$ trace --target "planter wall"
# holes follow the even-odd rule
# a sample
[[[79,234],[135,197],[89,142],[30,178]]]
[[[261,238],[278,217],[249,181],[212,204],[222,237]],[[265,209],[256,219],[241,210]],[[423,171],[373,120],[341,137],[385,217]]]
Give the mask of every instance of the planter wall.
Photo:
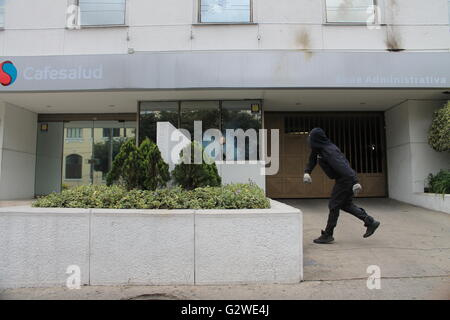
[[[65,272],[70,265],[79,265],[81,272],[81,284],[89,284],[89,233],[89,210],[77,209],[44,209],[24,207],[0,208],[0,288],[54,286],[64,286],[69,275]]]
[[[189,210],[169,211],[153,210],[149,211],[141,210],[132,210],[92,210],[91,256],[90,285],[138,284],[155,285],[186,284],[194,284],[194,211]]]
[[[69,275],[65,273],[69,265],[78,265],[81,271],[81,283],[87,285],[174,285],[256,283],[297,283],[303,278],[302,250],[302,214],[299,210],[272,200],[271,209],[259,210],[125,210],[93,209],[50,209],[23,207],[0,208],[0,288],[64,286]]]
[[[450,194],[442,195],[443,194],[425,193],[416,193],[411,196],[410,203],[415,205],[433,210],[442,212],[450,214]]]

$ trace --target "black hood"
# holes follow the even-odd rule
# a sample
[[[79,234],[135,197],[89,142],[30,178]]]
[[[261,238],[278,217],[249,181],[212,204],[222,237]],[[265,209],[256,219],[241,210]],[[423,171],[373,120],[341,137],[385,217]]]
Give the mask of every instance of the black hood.
[[[321,149],[330,144],[332,144],[330,140],[326,135],[322,128],[314,128],[310,133],[308,139],[309,145],[310,143],[311,148],[316,149]]]

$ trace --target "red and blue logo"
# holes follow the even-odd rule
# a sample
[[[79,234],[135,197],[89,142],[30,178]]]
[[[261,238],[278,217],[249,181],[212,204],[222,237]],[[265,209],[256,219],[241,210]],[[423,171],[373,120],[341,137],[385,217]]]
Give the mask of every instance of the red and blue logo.
[[[8,86],[14,83],[17,78],[17,70],[13,63],[10,61],[6,61],[0,64],[0,83],[4,86]]]

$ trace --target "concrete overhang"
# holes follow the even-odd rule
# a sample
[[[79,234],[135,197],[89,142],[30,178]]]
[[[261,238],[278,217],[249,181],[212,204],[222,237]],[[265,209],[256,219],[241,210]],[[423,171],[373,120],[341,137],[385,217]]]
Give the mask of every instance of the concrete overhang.
[[[2,61],[11,60],[19,72],[15,83],[0,89],[0,100],[40,113],[99,113],[136,112],[138,101],[156,100],[263,99],[266,111],[361,111],[386,110],[406,100],[449,100],[449,95],[444,93],[450,86],[450,54],[445,52],[315,52],[273,50],[269,51],[171,52],[144,52],[120,55],[105,55],[2,57]]]
[[[212,90],[148,90],[131,91],[43,92],[0,93],[0,100],[26,109],[36,113],[125,113],[136,112],[139,101],[188,100],[224,100],[263,99],[265,111],[385,111],[407,100],[430,100],[445,101],[450,99],[450,94],[444,94],[444,89],[263,89],[243,90],[232,89]]]

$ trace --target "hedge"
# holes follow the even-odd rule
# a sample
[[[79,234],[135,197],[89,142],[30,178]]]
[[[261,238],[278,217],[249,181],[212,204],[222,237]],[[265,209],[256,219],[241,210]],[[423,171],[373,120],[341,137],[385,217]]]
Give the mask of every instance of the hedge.
[[[442,152],[450,152],[450,101],[448,101],[446,105],[442,108],[435,112],[432,124],[429,133],[428,141],[430,145],[435,151]]]
[[[115,185],[111,186],[97,185],[81,186],[65,190],[60,193],[53,193],[47,196],[38,198],[33,204],[34,207],[55,208],[98,208],[121,209],[259,209],[270,208],[270,204],[269,199],[265,196],[264,191],[254,184],[235,184],[219,187],[209,187],[199,188],[192,190],[185,190],[179,187],[171,188],[158,189],[154,191],[146,190],[128,190],[120,186]]]

